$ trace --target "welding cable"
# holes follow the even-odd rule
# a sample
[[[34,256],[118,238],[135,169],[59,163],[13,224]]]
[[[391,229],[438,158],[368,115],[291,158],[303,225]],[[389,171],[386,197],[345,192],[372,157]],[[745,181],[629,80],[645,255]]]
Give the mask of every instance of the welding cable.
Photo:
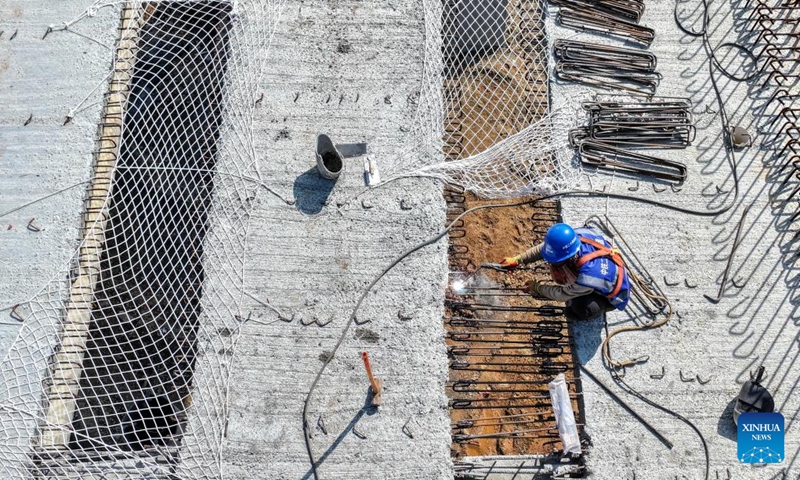
[[[645,282],[634,272],[630,269],[626,269],[629,279],[634,286],[638,286],[644,296],[652,300],[659,300],[665,303],[667,312],[663,318],[644,325],[635,325],[619,327],[607,334],[601,345],[601,351],[604,359],[611,368],[616,370],[644,362],[649,357],[642,357],[631,359],[626,359],[619,361],[613,359],[610,349],[610,340],[617,335],[621,333],[637,331],[644,331],[659,328],[669,323],[673,315],[673,309],[672,305],[666,296],[655,294],[647,287]]]
[[[735,42],[724,42],[712,48],[708,34],[709,9],[707,0],[702,0],[702,14],[701,29],[697,32],[685,26],[679,18],[678,7],[680,1],[676,1],[674,9],[674,19],[677,26],[683,33],[692,37],[701,39],[708,58],[709,76],[718,102],[720,107],[719,111],[723,124],[725,137],[730,143],[729,120],[714,72],[715,68],[726,77],[737,82],[745,82],[754,79],[759,73],[757,67],[757,56],[747,47]],[[716,52],[723,47],[732,48],[745,55],[754,64],[754,72],[745,76],[738,76],[726,70],[716,56]]]
[[[611,370],[611,375],[616,384],[627,393],[649,405],[679,420],[689,426],[698,436],[703,447],[705,459],[705,467],[704,480],[708,480],[710,471],[710,457],[707,443],[702,433],[696,425],[690,420],[676,412],[650,399],[632,387],[623,380],[615,370]]]
[[[721,64],[716,56],[716,51],[723,47],[728,47],[733,48],[744,54],[757,66],[757,58],[753,52],[748,48],[738,43],[732,42],[725,42],[719,45],[715,49],[711,47],[708,35],[709,11],[707,0],[701,0],[703,8],[701,27],[700,31],[695,31],[685,26],[679,17],[678,10],[679,1],[676,1],[674,9],[674,18],[677,26],[684,34],[697,38],[702,38],[704,46],[707,50],[708,57],[712,60],[716,67],[727,77],[735,81],[740,82],[752,80],[760,73],[756,70],[751,74],[743,77],[734,75],[726,70]]]

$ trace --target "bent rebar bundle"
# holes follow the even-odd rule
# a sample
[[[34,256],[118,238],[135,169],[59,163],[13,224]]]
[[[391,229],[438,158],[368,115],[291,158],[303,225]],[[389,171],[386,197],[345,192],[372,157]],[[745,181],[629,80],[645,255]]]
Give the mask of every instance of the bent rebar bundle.
[[[692,105],[690,99],[657,98],[648,102],[620,102],[610,101],[584,102],[583,107],[589,115],[589,126],[573,129],[569,136],[571,144],[578,149],[582,163],[592,167],[625,173],[646,175],[661,180],[678,183],[683,182],[688,174],[684,163],[659,158],[630,150],[630,148],[651,149],[683,149],[695,139],[696,131],[690,110]]]
[[[635,102],[583,102],[583,109],[589,113],[589,126],[587,132],[591,138],[618,146],[632,146],[656,148],[685,148],[695,139],[696,130],[690,110],[692,106],[690,99],[680,98],[659,98],[645,103]]]
[[[657,179],[678,182],[685,181],[687,174],[686,166],[682,163],[658,158],[611,146],[605,143],[585,140],[580,142],[578,150],[583,164],[622,172],[647,175]]]
[[[593,9],[609,15],[633,22],[638,22],[644,12],[645,7],[643,0],[551,0],[551,3],[560,6],[570,7],[570,6]]]
[[[655,54],[633,49],[559,39],[555,41],[553,51],[556,61],[556,74],[561,79],[578,82],[609,90],[625,90],[635,93],[654,94],[662,76],[656,71],[657,61]]]
[[[559,7],[556,19],[559,24],[577,31],[586,31],[606,34],[633,41],[647,47],[651,44],[655,36],[654,30],[637,24],[644,10],[644,5],[642,1],[636,0],[621,1],[607,0],[588,1],[584,0],[551,0],[551,2]]]

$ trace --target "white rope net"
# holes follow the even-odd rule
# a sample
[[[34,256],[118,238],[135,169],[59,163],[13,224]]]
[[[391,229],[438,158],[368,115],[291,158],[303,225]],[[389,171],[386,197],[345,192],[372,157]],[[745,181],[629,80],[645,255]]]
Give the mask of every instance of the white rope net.
[[[253,114],[259,99],[261,72],[285,0],[198,0],[139,2],[101,0],[65,27],[86,20],[102,8],[116,8],[121,20],[96,153],[94,177],[87,191],[80,246],[69,266],[15,312],[24,319],[20,332],[0,365],[0,470],[6,477],[89,478],[219,478],[231,361],[239,329],[247,229],[252,200],[262,183],[254,143]],[[546,41],[540,0],[447,0],[423,0],[426,62],[420,88],[417,117],[395,174],[432,176],[490,198],[552,192],[569,186],[576,176],[566,144],[555,139],[566,138],[569,118],[548,114]]]
[[[510,138],[496,144],[481,152],[467,158],[433,165],[419,169],[416,174],[437,178],[447,183],[462,186],[480,197],[489,199],[518,197],[528,195],[542,195],[562,191],[574,182],[574,169],[567,167],[572,164],[574,153],[565,143],[569,131],[573,126],[574,119],[560,112],[549,114]]]
[[[538,0],[450,0],[445,2],[425,1],[427,32],[426,76],[432,78],[423,87],[423,98],[430,97],[420,110],[421,144],[428,140],[427,160],[444,152],[447,161],[418,169],[412,174],[436,177],[445,182],[459,185],[483,198],[505,198],[531,194],[547,194],[574,187],[579,173],[574,163],[572,150],[566,142],[573,115],[550,112],[548,89],[548,42],[545,30],[546,2]],[[442,135],[430,135],[443,127]],[[442,140],[437,145],[429,139]]]
[[[227,1],[96,3],[89,12],[110,6],[120,12],[121,24],[95,159],[95,174],[87,193],[83,223],[82,242],[67,271],[61,272],[36,296],[17,310],[25,321],[0,367],[0,470],[6,478],[42,477],[47,478],[218,478],[221,446],[226,423],[227,385],[232,354],[236,339],[249,206],[259,178],[252,138],[252,117],[263,60],[281,3],[261,0],[234,4]]]

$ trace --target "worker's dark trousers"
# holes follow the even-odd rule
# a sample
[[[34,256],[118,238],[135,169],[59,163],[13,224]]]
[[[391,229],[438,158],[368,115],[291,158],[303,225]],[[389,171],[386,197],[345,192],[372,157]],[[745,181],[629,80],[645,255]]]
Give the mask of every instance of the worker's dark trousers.
[[[606,297],[597,293],[581,296],[565,302],[567,316],[580,320],[597,318],[602,314],[615,309],[615,308]]]

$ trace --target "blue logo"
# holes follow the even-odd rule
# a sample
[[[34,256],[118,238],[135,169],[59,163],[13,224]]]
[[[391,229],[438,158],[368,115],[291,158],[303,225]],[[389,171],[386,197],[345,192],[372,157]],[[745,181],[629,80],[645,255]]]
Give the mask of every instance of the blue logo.
[[[781,463],[784,459],[784,416],[779,413],[742,413],[738,419],[738,458],[741,463]]]

